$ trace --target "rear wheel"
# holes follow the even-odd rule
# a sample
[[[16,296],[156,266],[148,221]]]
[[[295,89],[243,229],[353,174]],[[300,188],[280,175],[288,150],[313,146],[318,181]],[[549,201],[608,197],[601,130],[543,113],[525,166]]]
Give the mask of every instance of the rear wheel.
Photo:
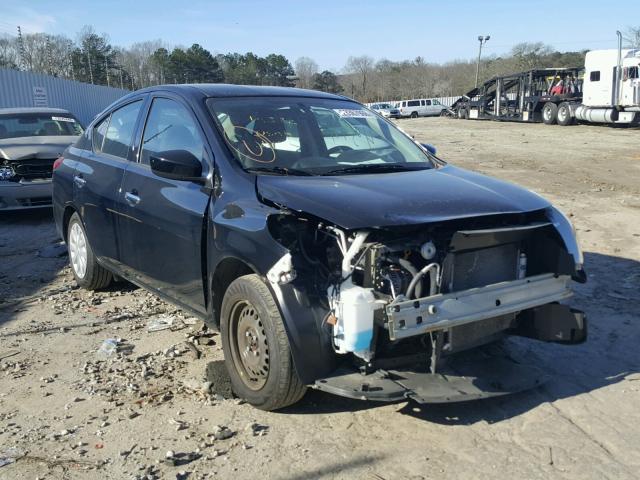
[[[74,213],[71,218],[68,225],[67,244],[71,268],[76,281],[79,286],[88,290],[95,290],[107,287],[112,282],[112,273],[97,263],[95,256],[87,239],[83,224],[78,214]]]
[[[571,108],[569,104],[564,102],[559,105],[557,113],[557,123],[562,126],[565,126],[573,124],[575,120],[571,113]]]
[[[550,125],[555,124],[557,120],[558,108],[557,104],[550,102],[546,102],[542,110],[543,123]]]
[[[297,402],[305,395],[306,387],[300,380],[293,364],[288,339],[279,310],[268,288],[258,275],[250,274],[239,278],[231,283],[225,294],[222,305],[220,326],[226,367],[235,393],[252,405],[263,410],[277,410]]]

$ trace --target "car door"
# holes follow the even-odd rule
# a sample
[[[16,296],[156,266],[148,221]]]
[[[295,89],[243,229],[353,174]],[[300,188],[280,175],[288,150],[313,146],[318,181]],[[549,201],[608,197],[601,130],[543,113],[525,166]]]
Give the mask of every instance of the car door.
[[[128,164],[123,180],[120,194],[126,206],[119,222],[119,234],[121,245],[121,262],[133,280],[150,287],[173,301],[201,312],[205,313],[205,300],[203,283],[204,241],[204,221],[210,197],[209,192],[196,182],[163,178],[155,174],[150,168],[150,158],[168,151],[185,150],[197,157],[203,164],[203,177],[212,171],[211,155],[200,127],[190,107],[178,96],[153,96],[138,142],[137,157]]]
[[[432,101],[430,99],[426,99],[424,100],[425,104],[425,114],[426,116],[430,116],[434,115],[434,113],[432,105]]]
[[[115,263],[118,259],[118,239],[116,233],[117,216],[122,207],[119,203],[118,192],[131,151],[131,146],[143,103],[143,98],[137,98],[113,110],[96,123],[91,134],[92,143],[91,150],[83,151],[79,157],[74,174],[74,198],[84,225],[89,243],[95,255],[105,263]]]

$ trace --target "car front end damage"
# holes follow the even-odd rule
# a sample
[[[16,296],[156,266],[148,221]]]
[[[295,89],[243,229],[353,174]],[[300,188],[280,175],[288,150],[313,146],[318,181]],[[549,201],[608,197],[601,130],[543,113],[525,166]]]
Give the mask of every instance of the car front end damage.
[[[302,377],[319,389],[347,397],[384,401],[411,398],[422,403],[462,401],[512,393],[540,385],[547,376],[541,368],[516,361],[502,338],[515,336],[573,345],[585,341],[587,328],[585,314],[562,303],[572,296],[571,281],[585,282],[581,253],[570,223],[557,209],[550,206],[533,211],[448,219],[429,223],[348,229],[303,212],[286,209],[267,218],[270,235],[287,251],[266,274],[285,317],[315,316],[316,339],[311,330],[295,332],[296,319],[287,323],[294,343],[309,345],[307,351],[316,353],[314,362],[325,365],[311,373],[297,362]]]
[[[40,208],[48,208],[52,206],[52,175],[54,162],[69,144],[78,137],[64,136],[62,137],[28,137],[16,139],[6,139],[0,140],[0,211],[18,210]]]

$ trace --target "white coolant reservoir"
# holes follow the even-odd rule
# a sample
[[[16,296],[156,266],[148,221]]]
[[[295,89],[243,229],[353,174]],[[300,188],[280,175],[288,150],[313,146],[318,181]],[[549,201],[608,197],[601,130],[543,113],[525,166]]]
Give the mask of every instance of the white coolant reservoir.
[[[364,288],[346,282],[341,286],[339,298],[334,307],[337,319],[334,340],[338,353],[345,353],[352,352],[366,360],[371,359],[370,347],[373,336],[374,320],[374,311],[382,307],[384,302],[378,301],[374,296],[372,289]]]

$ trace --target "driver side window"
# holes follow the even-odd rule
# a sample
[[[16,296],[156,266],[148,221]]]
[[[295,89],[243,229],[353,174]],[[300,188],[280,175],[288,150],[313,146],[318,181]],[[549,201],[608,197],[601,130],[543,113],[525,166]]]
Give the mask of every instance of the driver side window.
[[[198,160],[202,161],[204,157],[204,144],[197,126],[191,115],[184,106],[173,100],[164,98],[154,98],[144,130],[140,162],[147,165],[150,163],[150,157],[167,151],[180,150],[187,151],[194,155]]]

